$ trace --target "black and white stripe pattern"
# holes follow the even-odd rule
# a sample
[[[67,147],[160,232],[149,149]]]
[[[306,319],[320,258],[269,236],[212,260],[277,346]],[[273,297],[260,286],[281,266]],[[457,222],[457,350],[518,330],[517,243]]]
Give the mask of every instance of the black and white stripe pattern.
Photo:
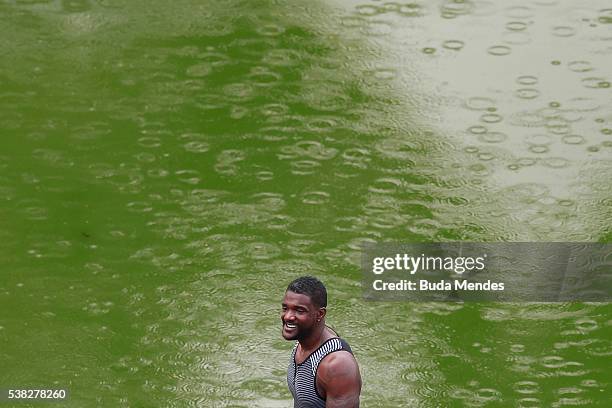
[[[301,364],[296,364],[295,359],[298,343],[297,343],[292,352],[287,375],[287,382],[294,399],[294,408],[325,408],[325,401],[318,393],[316,389],[316,375],[317,369],[321,361],[328,355],[336,351],[343,350],[351,352],[350,346],[343,339],[337,338],[331,338],[326,341],[316,350]]]
[[[326,342],[316,351],[308,358],[311,360],[312,370],[312,374],[315,378],[318,366],[323,357],[327,356],[331,352],[340,350],[342,349],[342,345],[339,338],[332,338]]]

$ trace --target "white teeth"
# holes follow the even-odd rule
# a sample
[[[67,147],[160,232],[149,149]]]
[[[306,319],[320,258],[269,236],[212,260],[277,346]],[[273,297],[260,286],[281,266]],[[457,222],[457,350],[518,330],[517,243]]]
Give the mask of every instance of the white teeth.
[[[295,324],[287,323],[284,324],[289,328],[295,328],[296,326]]]

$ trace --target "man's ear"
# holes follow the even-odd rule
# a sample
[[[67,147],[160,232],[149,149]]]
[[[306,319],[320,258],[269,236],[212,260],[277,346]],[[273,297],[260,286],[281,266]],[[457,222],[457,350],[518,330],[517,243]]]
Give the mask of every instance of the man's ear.
[[[322,307],[318,309],[318,315],[317,320],[319,321],[323,319],[325,317],[326,313],[326,308],[324,307]]]

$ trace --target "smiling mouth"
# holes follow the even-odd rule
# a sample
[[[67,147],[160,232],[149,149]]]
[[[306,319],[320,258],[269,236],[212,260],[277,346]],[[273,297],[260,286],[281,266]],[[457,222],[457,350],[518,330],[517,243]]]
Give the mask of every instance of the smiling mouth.
[[[284,327],[288,329],[292,330],[290,329],[294,329],[298,326],[292,323],[285,322],[284,326],[286,326]]]

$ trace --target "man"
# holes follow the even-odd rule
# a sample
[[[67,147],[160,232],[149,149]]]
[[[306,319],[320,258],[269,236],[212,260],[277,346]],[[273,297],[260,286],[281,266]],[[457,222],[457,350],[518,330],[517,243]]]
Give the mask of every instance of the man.
[[[282,335],[287,340],[298,340],[292,352],[287,375],[288,386],[294,398],[294,408],[355,408],[359,406],[359,397],[361,389],[361,379],[357,363],[348,344],[331,329],[325,325],[327,298],[326,287],[316,278],[304,275],[289,284],[282,302]]]

